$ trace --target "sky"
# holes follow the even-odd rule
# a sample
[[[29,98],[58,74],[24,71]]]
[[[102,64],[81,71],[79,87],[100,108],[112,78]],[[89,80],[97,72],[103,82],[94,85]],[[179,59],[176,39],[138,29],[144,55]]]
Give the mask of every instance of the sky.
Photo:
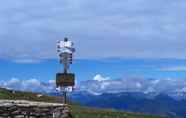
[[[186,92],[186,60],[164,59],[105,59],[103,60],[76,60],[71,68],[71,72],[74,72],[76,76],[76,80],[75,91],[85,91],[95,95],[99,95],[103,93],[109,93],[132,92],[137,92],[150,93],[148,92],[168,93],[175,98],[177,96],[184,97],[182,93]],[[60,71],[59,65],[56,60],[49,60],[37,63],[18,63],[7,61],[2,62],[2,59],[0,62],[1,67],[0,76],[0,87],[16,90],[38,92],[46,93],[56,92],[55,79],[55,74]]]
[[[83,81],[91,80],[95,78],[96,75],[100,75],[104,77],[105,78],[116,79],[131,78],[160,79],[186,79],[186,61],[184,60],[178,59],[180,60],[172,59],[102,59],[94,60],[80,59],[76,59],[73,63],[70,68],[70,72],[75,73],[76,77],[76,83],[79,84]],[[47,60],[36,63],[18,63],[13,61],[1,60],[0,61],[1,70],[0,73],[0,81],[7,81],[15,78],[21,80],[37,79],[37,80],[41,81],[46,82],[50,80],[55,80],[56,74],[56,73],[61,72],[63,71],[62,67],[63,66],[59,64],[57,59],[53,59],[55,60]]]
[[[186,58],[186,50],[185,43],[186,33],[185,35],[186,27],[186,16],[184,12],[186,9],[186,0],[111,0],[103,0],[99,1],[91,0],[77,0],[79,1],[71,0],[30,0],[32,1],[18,0],[14,1],[10,0],[1,1],[0,8],[0,58],[3,59],[14,60],[18,62],[37,62],[44,59],[56,59],[56,41],[68,37],[75,42],[75,45],[77,49],[76,58],[81,59],[94,59],[115,57],[124,58]]]
[[[76,73],[77,81],[93,79],[96,75],[100,75],[104,77],[114,79],[126,77],[159,78],[185,78],[186,64],[185,60],[186,58],[186,13],[186,0],[121,0],[100,0],[102,1],[88,0],[33,0],[29,1],[21,0],[14,1],[10,0],[2,1],[1,0],[0,9],[0,80],[9,80],[13,78],[24,79],[35,79],[43,81],[54,79],[56,72],[58,72],[60,67],[57,59],[56,44],[58,40],[63,40],[64,36],[72,40],[75,44],[76,51],[75,56],[75,62],[72,66],[71,71]]]

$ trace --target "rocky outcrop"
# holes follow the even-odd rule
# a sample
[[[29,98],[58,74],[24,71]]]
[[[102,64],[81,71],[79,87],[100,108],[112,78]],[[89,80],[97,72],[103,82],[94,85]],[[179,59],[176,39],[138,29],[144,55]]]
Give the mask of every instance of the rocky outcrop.
[[[23,100],[0,100],[0,118],[72,118],[70,114],[70,110],[68,106],[68,105],[61,104],[55,103],[36,102],[27,101]]]

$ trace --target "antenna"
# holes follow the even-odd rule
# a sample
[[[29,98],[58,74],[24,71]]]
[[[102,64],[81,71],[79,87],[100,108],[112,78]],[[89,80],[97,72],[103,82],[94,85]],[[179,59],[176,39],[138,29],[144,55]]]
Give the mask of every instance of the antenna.
[[[65,99],[64,103],[66,103],[66,93],[68,88],[70,87],[74,87],[75,83],[75,74],[71,73],[69,73],[70,65],[72,64],[73,60],[73,56],[75,52],[74,43],[67,38],[65,36],[64,40],[61,40],[57,42],[57,50],[59,58],[60,65],[61,64],[63,64],[63,71],[56,74],[56,83],[57,89],[59,86],[61,90],[64,90],[64,101]]]

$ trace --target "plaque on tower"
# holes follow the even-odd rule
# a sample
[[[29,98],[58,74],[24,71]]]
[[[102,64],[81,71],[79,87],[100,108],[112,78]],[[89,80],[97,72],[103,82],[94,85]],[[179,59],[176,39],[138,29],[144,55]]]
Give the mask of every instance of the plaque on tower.
[[[63,87],[74,86],[75,84],[75,75],[72,73],[57,73],[56,76],[56,83],[57,87]]]

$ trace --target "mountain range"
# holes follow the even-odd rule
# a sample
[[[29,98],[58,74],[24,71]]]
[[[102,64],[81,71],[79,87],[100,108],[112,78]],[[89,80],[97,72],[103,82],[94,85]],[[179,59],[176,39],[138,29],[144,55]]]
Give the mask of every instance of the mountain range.
[[[164,79],[158,79],[150,78],[146,79],[142,78],[129,78],[112,80],[99,77],[100,79],[96,78],[95,80],[90,80],[82,82],[80,85],[79,91],[77,91],[71,94],[70,99],[73,101],[78,102],[86,106],[96,107],[103,108],[110,108],[122,110],[126,111],[139,112],[150,114],[160,115],[165,116],[169,118],[185,118],[186,116],[186,83],[185,79],[172,79],[168,78]]]
[[[132,92],[126,93],[128,92],[120,93],[104,93],[100,95],[95,95],[85,92],[77,92],[79,93],[74,93],[70,95],[71,102],[72,101],[77,102],[83,105],[92,107],[101,108],[109,108],[126,111],[133,112],[137,112],[149,114],[165,116],[168,118],[185,118],[186,116],[186,100],[177,100],[173,98],[166,94],[160,94],[154,93],[146,94],[139,92],[134,93],[136,92],[130,93]]]

